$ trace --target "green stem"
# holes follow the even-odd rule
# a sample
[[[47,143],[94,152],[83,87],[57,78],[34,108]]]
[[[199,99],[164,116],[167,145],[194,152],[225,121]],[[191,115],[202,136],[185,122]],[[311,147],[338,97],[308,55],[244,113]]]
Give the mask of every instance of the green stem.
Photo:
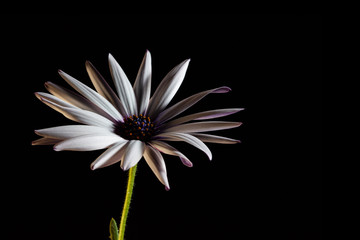
[[[137,165],[133,166],[135,167],[130,168],[129,173],[127,188],[125,200],[122,213],[121,220],[119,227],[119,236],[118,240],[122,240],[124,239],[125,229],[126,223],[130,205],[132,195],[133,191],[135,176],[137,168]]]

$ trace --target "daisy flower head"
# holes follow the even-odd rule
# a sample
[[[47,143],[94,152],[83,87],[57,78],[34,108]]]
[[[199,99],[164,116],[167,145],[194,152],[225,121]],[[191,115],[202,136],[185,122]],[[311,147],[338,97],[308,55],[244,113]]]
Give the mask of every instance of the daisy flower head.
[[[48,106],[61,113],[67,118],[81,124],[60,126],[36,130],[36,134],[43,137],[32,142],[33,145],[54,145],[54,151],[88,151],[106,149],[91,165],[91,170],[102,168],[120,162],[121,168],[125,171],[136,165],[143,157],[160,182],[165,185],[165,189],[170,189],[163,154],[173,155],[179,157],[183,164],[190,167],[194,164],[181,152],[170,144],[174,141],[180,141],[185,142],[203,151],[211,161],[212,157],[211,151],[204,142],[227,144],[239,143],[241,141],[220,136],[209,134],[204,134],[203,132],[228,129],[240,126],[241,122],[213,121],[202,121],[230,115],[244,109],[240,108],[232,108],[211,110],[192,114],[176,118],[180,114],[211,93],[228,93],[231,89],[225,86],[203,91],[188,97],[169,107],[168,106],[184,79],[190,60],[189,58],[172,69],[164,78],[151,97],[151,80],[152,72],[150,51],[146,51],[135,81],[132,85],[121,67],[110,53],[108,60],[112,78],[117,92],[111,88],[101,75],[89,61],[86,62],[86,69],[93,85],[95,90],[85,85],[63,71],[59,70],[60,75],[75,91],[63,87],[51,82],[46,82],[45,86],[49,93],[35,92],[36,97]]]

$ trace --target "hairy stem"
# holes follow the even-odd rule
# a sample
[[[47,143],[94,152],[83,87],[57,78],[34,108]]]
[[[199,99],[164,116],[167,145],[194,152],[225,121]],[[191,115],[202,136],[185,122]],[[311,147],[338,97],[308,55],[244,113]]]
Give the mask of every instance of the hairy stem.
[[[137,165],[133,166],[135,167],[130,168],[129,173],[128,182],[127,187],[125,200],[122,213],[121,219],[119,227],[119,236],[118,240],[124,240],[124,238],[126,223],[130,205],[131,200],[133,191],[135,176],[137,168]]]

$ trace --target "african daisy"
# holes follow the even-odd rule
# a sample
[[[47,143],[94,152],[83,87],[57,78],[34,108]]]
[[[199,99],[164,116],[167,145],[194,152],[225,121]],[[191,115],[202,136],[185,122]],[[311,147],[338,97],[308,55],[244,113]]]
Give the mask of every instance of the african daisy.
[[[86,69],[95,89],[90,88],[61,70],[58,71],[60,75],[76,92],[60,86],[51,82],[46,82],[45,87],[50,93],[39,92],[35,93],[36,97],[50,107],[64,115],[68,119],[80,123],[79,125],[67,125],[35,130],[36,134],[42,137],[31,144],[36,145],[54,145],[54,150],[88,151],[106,149],[91,165],[91,170],[102,168],[120,162],[121,168],[125,171],[136,165],[143,157],[156,176],[166,189],[170,189],[168,181],[166,168],[162,153],[179,157],[184,165],[191,167],[192,163],[184,154],[171,145],[171,141],[183,141],[203,151],[211,161],[212,157],[211,152],[204,142],[227,144],[239,143],[238,140],[202,133],[209,131],[228,129],[240,126],[241,122],[211,121],[202,121],[230,115],[244,109],[238,108],[218,109],[191,114],[179,118],[175,118],[210,93],[226,93],[230,91],[230,87],[221,87],[204,91],[193,95],[169,107],[167,107],[182,83],[189,64],[190,59],[185,60],[174,68],[166,75],[150,99],[152,70],[150,52],[147,51],[142,62],[133,86],[118,63],[110,53],[108,59],[112,77],[116,90],[116,94],[100,74],[90,62],[86,61]]]

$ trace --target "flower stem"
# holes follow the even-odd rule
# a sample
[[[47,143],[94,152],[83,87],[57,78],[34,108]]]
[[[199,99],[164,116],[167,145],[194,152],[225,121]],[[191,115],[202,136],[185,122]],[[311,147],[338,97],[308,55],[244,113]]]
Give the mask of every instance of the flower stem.
[[[133,166],[135,167],[130,168],[129,173],[128,182],[127,187],[125,200],[122,213],[121,219],[119,227],[119,236],[118,240],[123,240],[124,238],[126,223],[130,205],[132,195],[133,191],[135,176],[137,168],[137,165]]]

